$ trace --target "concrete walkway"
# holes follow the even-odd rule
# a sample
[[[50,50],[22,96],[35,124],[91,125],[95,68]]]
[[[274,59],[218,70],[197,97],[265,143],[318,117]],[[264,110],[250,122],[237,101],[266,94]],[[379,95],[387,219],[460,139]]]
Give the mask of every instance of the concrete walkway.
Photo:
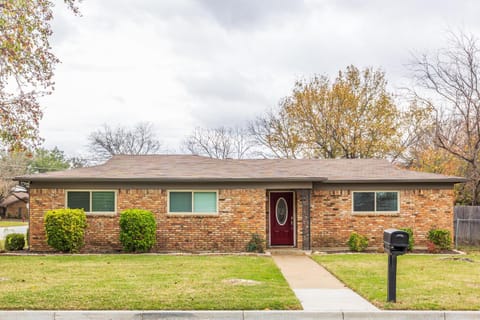
[[[309,311],[336,312],[340,311],[357,312],[380,311],[374,306],[355,292],[348,288],[330,273],[307,256],[303,255],[273,255],[272,257],[296,295],[300,301],[304,310]]]

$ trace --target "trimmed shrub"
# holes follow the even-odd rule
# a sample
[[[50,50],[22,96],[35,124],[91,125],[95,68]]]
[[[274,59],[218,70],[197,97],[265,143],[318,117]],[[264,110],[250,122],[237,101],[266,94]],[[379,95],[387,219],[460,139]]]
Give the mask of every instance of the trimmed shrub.
[[[351,251],[361,252],[365,250],[368,246],[368,238],[355,232],[353,232],[350,236],[347,243]]]
[[[47,211],[44,218],[46,235],[48,244],[55,249],[63,252],[74,253],[78,252],[84,246],[84,241],[85,229],[87,225],[86,220],[86,215],[83,209],[58,209],[56,210],[51,210]]]
[[[152,248],[156,241],[156,222],[153,214],[151,211],[138,209],[127,209],[120,214],[120,241],[122,244],[124,251],[131,252],[147,252]]]
[[[20,233],[13,233],[7,235],[5,241],[5,249],[8,251],[12,251],[23,250],[23,249],[25,245],[25,235]]]
[[[398,229],[404,231],[408,233],[409,237],[408,251],[412,251],[414,246],[414,239],[413,232],[412,228],[406,227],[408,228],[402,228]]]
[[[264,253],[264,240],[257,234],[252,234],[251,240],[247,243],[246,247],[246,251],[249,252],[253,252]]]
[[[443,250],[447,250],[451,248],[451,243],[452,241],[450,231],[443,229],[431,229],[428,233],[428,239],[436,246],[440,249]]]

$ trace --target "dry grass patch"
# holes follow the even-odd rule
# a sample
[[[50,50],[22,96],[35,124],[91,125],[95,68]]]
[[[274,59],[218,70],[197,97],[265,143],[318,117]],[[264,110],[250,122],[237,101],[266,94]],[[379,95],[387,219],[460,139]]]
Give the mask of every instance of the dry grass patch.
[[[168,256],[146,255],[108,255],[74,256],[4,256],[0,258],[0,278],[7,279],[0,282],[0,309],[59,309],[84,310],[113,309],[123,310],[140,309],[200,310],[277,309],[301,309],[300,304],[270,257],[222,256]],[[234,285],[224,280],[243,279],[259,282],[255,285]]]
[[[348,286],[379,307],[386,309],[441,310],[480,310],[480,255],[476,254],[451,256],[445,255],[407,255],[398,257],[397,292],[397,303],[386,303],[387,289],[387,254],[336,254],[313,256],[315,260],[334,274]]]

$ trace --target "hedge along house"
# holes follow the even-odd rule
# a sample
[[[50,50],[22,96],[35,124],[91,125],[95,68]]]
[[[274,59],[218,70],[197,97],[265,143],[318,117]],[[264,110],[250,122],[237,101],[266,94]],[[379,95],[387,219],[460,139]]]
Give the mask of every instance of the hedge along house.
[[[157,224],[157,243],[153,251],[218,251],[222,252],[243,251],[254,233],[264,238],[268,247],[290,247],[302,249],[345,247],[348,238],[353,231],[368,236],[371,246],[382,246],[383,229],[394,227],[412,227],[417,245],[425,245],[427,232],[432,228],[452,229],[453,223],[454,183],[463,182],[463,178],[402,170],[383,160],[362,159],[346,160],[221,160],[189,155],[149,155],[145,156],[116,156],[99,166],[16,177],[17,181],[29,182],[30,200],[30,247],[32,251],[49,251],[44,232],[44,215],[47,210],[61,208],[83,208],[87,213],[87,226],[84,252],[120,251],[119,232],[119,213],[128,208],[148,209],[154,213]]]

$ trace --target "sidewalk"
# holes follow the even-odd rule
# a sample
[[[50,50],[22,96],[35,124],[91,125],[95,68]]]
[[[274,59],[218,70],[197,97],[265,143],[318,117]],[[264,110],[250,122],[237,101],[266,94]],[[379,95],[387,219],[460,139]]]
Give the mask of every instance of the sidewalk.
[[[15,233],[19,233],[26,234],[28,227],[29,226],[13,226],[9,227],[0,227],[0,240],[5,239],[8,234]]]
[[[356,293],[347,287],[322,267],[305,255],[272,255],[272,257],[301,303],[304,310],[309,311],[336,312],[340,311],[355,312],[375,312],[380,310]]]

